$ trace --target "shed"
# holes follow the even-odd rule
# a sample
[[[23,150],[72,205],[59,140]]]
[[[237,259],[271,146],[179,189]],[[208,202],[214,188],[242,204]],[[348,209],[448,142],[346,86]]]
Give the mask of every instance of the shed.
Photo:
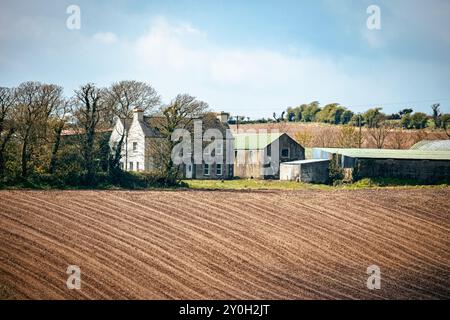
[[[314,159],[330,159],[335,158],[341,168],[347,169],[351,169],[353,178],[395,178],[419,180],[425,182],[445,182],[450,180],[450,151],[408,150],[378,149],[365,149],[317,148],[313,148],[312,153]]]
[[[288,135],[285,133],[264,133],[248,132],[244,133],[240,132],[233,134],[235,155],[234,160],[234,172],[236,176],[250,178],[273,179],[279,179],[279,169],[280,163],[285,162],[305,159],[304,152],[304,148]]]
[[[309,183],[327,183],[329,178],[329,160],[325,159],[311,159],[307,160],[301,160],[297,161],[285,162],[280,164],[280,180],[297,181]]]

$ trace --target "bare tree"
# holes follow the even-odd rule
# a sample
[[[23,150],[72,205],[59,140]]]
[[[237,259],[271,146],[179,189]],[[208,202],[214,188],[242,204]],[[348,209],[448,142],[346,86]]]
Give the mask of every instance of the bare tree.
[[[41,124],[41,138],[46,140],[46,142],[50,144],[50,140],[54,140],[51,150],[49,172],[53,174],[56,163],[56,154],[58,150],[60,141],[60,137],[64,124],[63,118],[67,112],[66,107],[66,103],[63,98],[63,88],[53,84],[43,84],[40,91],[40,102],[42,105],[42,111],[44,114],[44,121],[47,120]],[[54,135],[55,135],[54,139],[48,138]],[[46,132],[49,130],[54,132]],[[64,114],[61,114],[62,110]]]
[[[92,184],[95,178],[94,149],[94,142],[96,129],[100,122],[105,109],[104,98],[105,94],[104,90],[97,87],[91,83],[87,83],[75,91],[74,104],[75,109],[73,113],[77,123],[77,126],[80,131],[81,145],[82,155],[84,159],[84,168],[86,172],[86,181]]]
[[[312,136],[311,132],[305,130],[303,131],[299,131],[294,134],[295,140],[301,145],[305,147],[311,147],[311,143],[313,139],[313,134]]]
[[[360,144],[360,135],[356,128],[353,126],[347,125],[343,125],[340,130],[340,132],[337,139],[337,143],[339,147],[346,148],[351,148],[358,147]]]
[[[332,127],[319,127],[314,133],[314,144],[315,146],[324,147],[331,147],[335,146],[336,139],[336,135]]]
[[[106,100],[107,110],[106,117],[112,125],[115,117],[127,119],[132,117],[134,108],[139,107],[147,114],[152,112],[161,102],[160,97],[154,88],[148,84],[136,81],[122,81],[114,83],[107,91]],[[120,133],[120,138],[117,144],[113,148],[114,150],[110,165],[112,169],[117,169],[120,162],[122,148],[125,137],[125,129]]]
[[[406,148],[407,145],[409,140],[409,136],[403,129],[399,128],[394,128],[396,129],[392,130],[391,137],[391,144],[390,144],[393,149],[402,149]]]
[[[208,106],[205,102],[197,100],[193,97],[187,94],[180,94],[168,105],[161,109],[163,116],[156,125],[158,131],[159,131],[161,139],[155,140],[154,144],[151,148],[152,153],[158,160],[158,164],[165,179],[166,179],[166,183],[171,184],[175,183],[179,177],[179,167],[174,165],[172,158],[172,150],[178,142],[176,141],[172,141],[172,135],[176,129],[188,129],[192,124],[195,118],[199,117],[207,111]]]
[[[51,152],[51,157],[49,167],[49,173],[53,174],[56,170],[56,166],[57,154],[59,150],[61,141],[61,135],[68,118],[69,113],[70,109],[70,105],[71,101],[68,99],[61,99],[59,103],[55,108],[52,114],[49,125],[53,130],[53,144]]]
[[[155,89],[147,83],[135,81],[121,81],[112,84],[110,88],[107,89],[106,103],[110,109],[107,115],[111,122],[115,116],[123,118],[131,118],[133,113],[133,109],[137,107],[141,108],[146,113],[150,113],[160,104],[161,100]]]
[[[21,176],[25,178],[28,174],[28,166],[33,157],[36,156],[35,149],[42,147],[41,142],[45,142],[47,135],[47,126],[49,117],[53,110],[58,105],[62,92],[62,87],[50,84],[42,84],[39,82],[26,82],[19,85],[17,89],[17,111],[15,115],[15,120],[17,124],[17,133],[22,145],[21,152]]]
[[[0,87],[0,176],[4,176],[5,162],[5,153],[6,147],[12,136],[15,130],[12,120],[14,111],[16,98],[15,94],[15,90],[12,88]]]
[[[21,173],[22,177],[26,177],[28,173],[28,161],[30,160],[32,151],[32,143],[35,137],[35,133],[39,117],[42,117],[42,106],[38,103],[39,99],[39,92],[41,84],[37,82],[27,82],[19,85],[17,89],[17,98],[18,106],[15,118],[18,128],[17,132],[21,143]]]
[[[376,146],[376,148],[381,149],[384,145],[388,136],[391,134],[392,130],[392,126],[387,123],[385,121],[375,126],[371,127],[368,128],[368,133],[374,142]]]

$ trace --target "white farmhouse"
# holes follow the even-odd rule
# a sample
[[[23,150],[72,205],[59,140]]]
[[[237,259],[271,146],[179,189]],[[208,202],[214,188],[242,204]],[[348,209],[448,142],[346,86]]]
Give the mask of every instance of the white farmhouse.
[[[139,108],[135,108],[132,119],[128,119],[122,118],[117,120],[110,137],[110,147],[114,150],[123,138],[120,164],[122,170],[129,171],[147,171],[151,169],[152,164],[152,160],[148,152],[148,145],[151,139],[159,139],[157,131],[151,127],[151,123],[152,117],[145,117],[143,110]]]
[[[114,153],[118,145],[122,144],[121,153],[120,166],[122,170],[129,171],[148,171],[155,169],[151,149],[152,140],[161,139],[156,126],[157,121],[163,121],[164,118],[152,116],[144,116],[144,111],[140,108],[134,108],[133,119],[117,119],[116,123],[112,131],[109,144]],[[233,163],[227,163],[225,156],[220,163],[207,164],[205,163],[194,164],[194,161],[190,164],[182,165],[182,170],[184,177],[188,178],[203,179],[228,179],[233,177]],[[202,130],[203,134],[207,129],[212,128],[218,129],[223,133],[222,154],[233,154],[233,143],[226,134],[227,129],[229,129],[227,122],[228,118],[227,114],[222,112],[217,114],[206,114],[201,118],[203,125]],[[206,142],[202,145],[203,149],[207,144]]]

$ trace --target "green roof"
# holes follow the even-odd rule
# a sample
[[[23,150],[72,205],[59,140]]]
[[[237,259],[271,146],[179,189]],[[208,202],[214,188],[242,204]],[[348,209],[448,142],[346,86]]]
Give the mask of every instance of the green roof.
[[[237,134],[233,134],[234,142],[234,149],[247,150],[259,150],[263,149],[276,140],[284,133],[239,133]]]
[[[357,158],[367,158],[390,159],[406,159],[429,160],[450,160],[450,151],[439,151],[419,150],[415,150],[407,149],[409,150],[387,149],[370,149],[360,148],[362,149],[354,148],[347,149],[343,148],[313,148],[313,155],[317,157],[321,150],[322,151],[333,153],[337,153],[346,156]]]

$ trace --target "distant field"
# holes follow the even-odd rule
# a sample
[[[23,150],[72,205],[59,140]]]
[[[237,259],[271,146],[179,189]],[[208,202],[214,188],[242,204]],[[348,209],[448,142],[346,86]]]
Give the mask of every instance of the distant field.
[[[307,123],[283,122],[281,123],[243,124],[239,125],[239,130],[276,130],[287,133],[294,139],[297,132],[310,137],[307,142],[302,142],[303,147],[339,147],[338,143],[338,139],[342,125],[332,125],[320,123]],[[431,129],[421,130],[403,130],[395,129],[386,139],[384,148],[398,149],[399,144],[402,147],[399,149],[408,149],[417,142],[423,140],[449,139],[443,130],[436,131]],[[367,132],[366,128],[362,127],[362,134],[364,138],[362,147],[367,148],[376,148],[376,144]],[[230,127],[232,131],[237,131],[237,126],[232,124]]]
[[[225,299],[321,299],[450,298],[450,190],[446,188],[404,189],[388,190],[328,190],[204,191],[196,190],[158,191],[0,191],[0,297],[14,299],[182,299]],[[66,269],[68,265],[78,265],[81,269],[82,286],[80,291],[68,290],[65,283],[67,278]],[[381,268],[381,290],[371,291],[366,288],[366,268],[374,263]]]

